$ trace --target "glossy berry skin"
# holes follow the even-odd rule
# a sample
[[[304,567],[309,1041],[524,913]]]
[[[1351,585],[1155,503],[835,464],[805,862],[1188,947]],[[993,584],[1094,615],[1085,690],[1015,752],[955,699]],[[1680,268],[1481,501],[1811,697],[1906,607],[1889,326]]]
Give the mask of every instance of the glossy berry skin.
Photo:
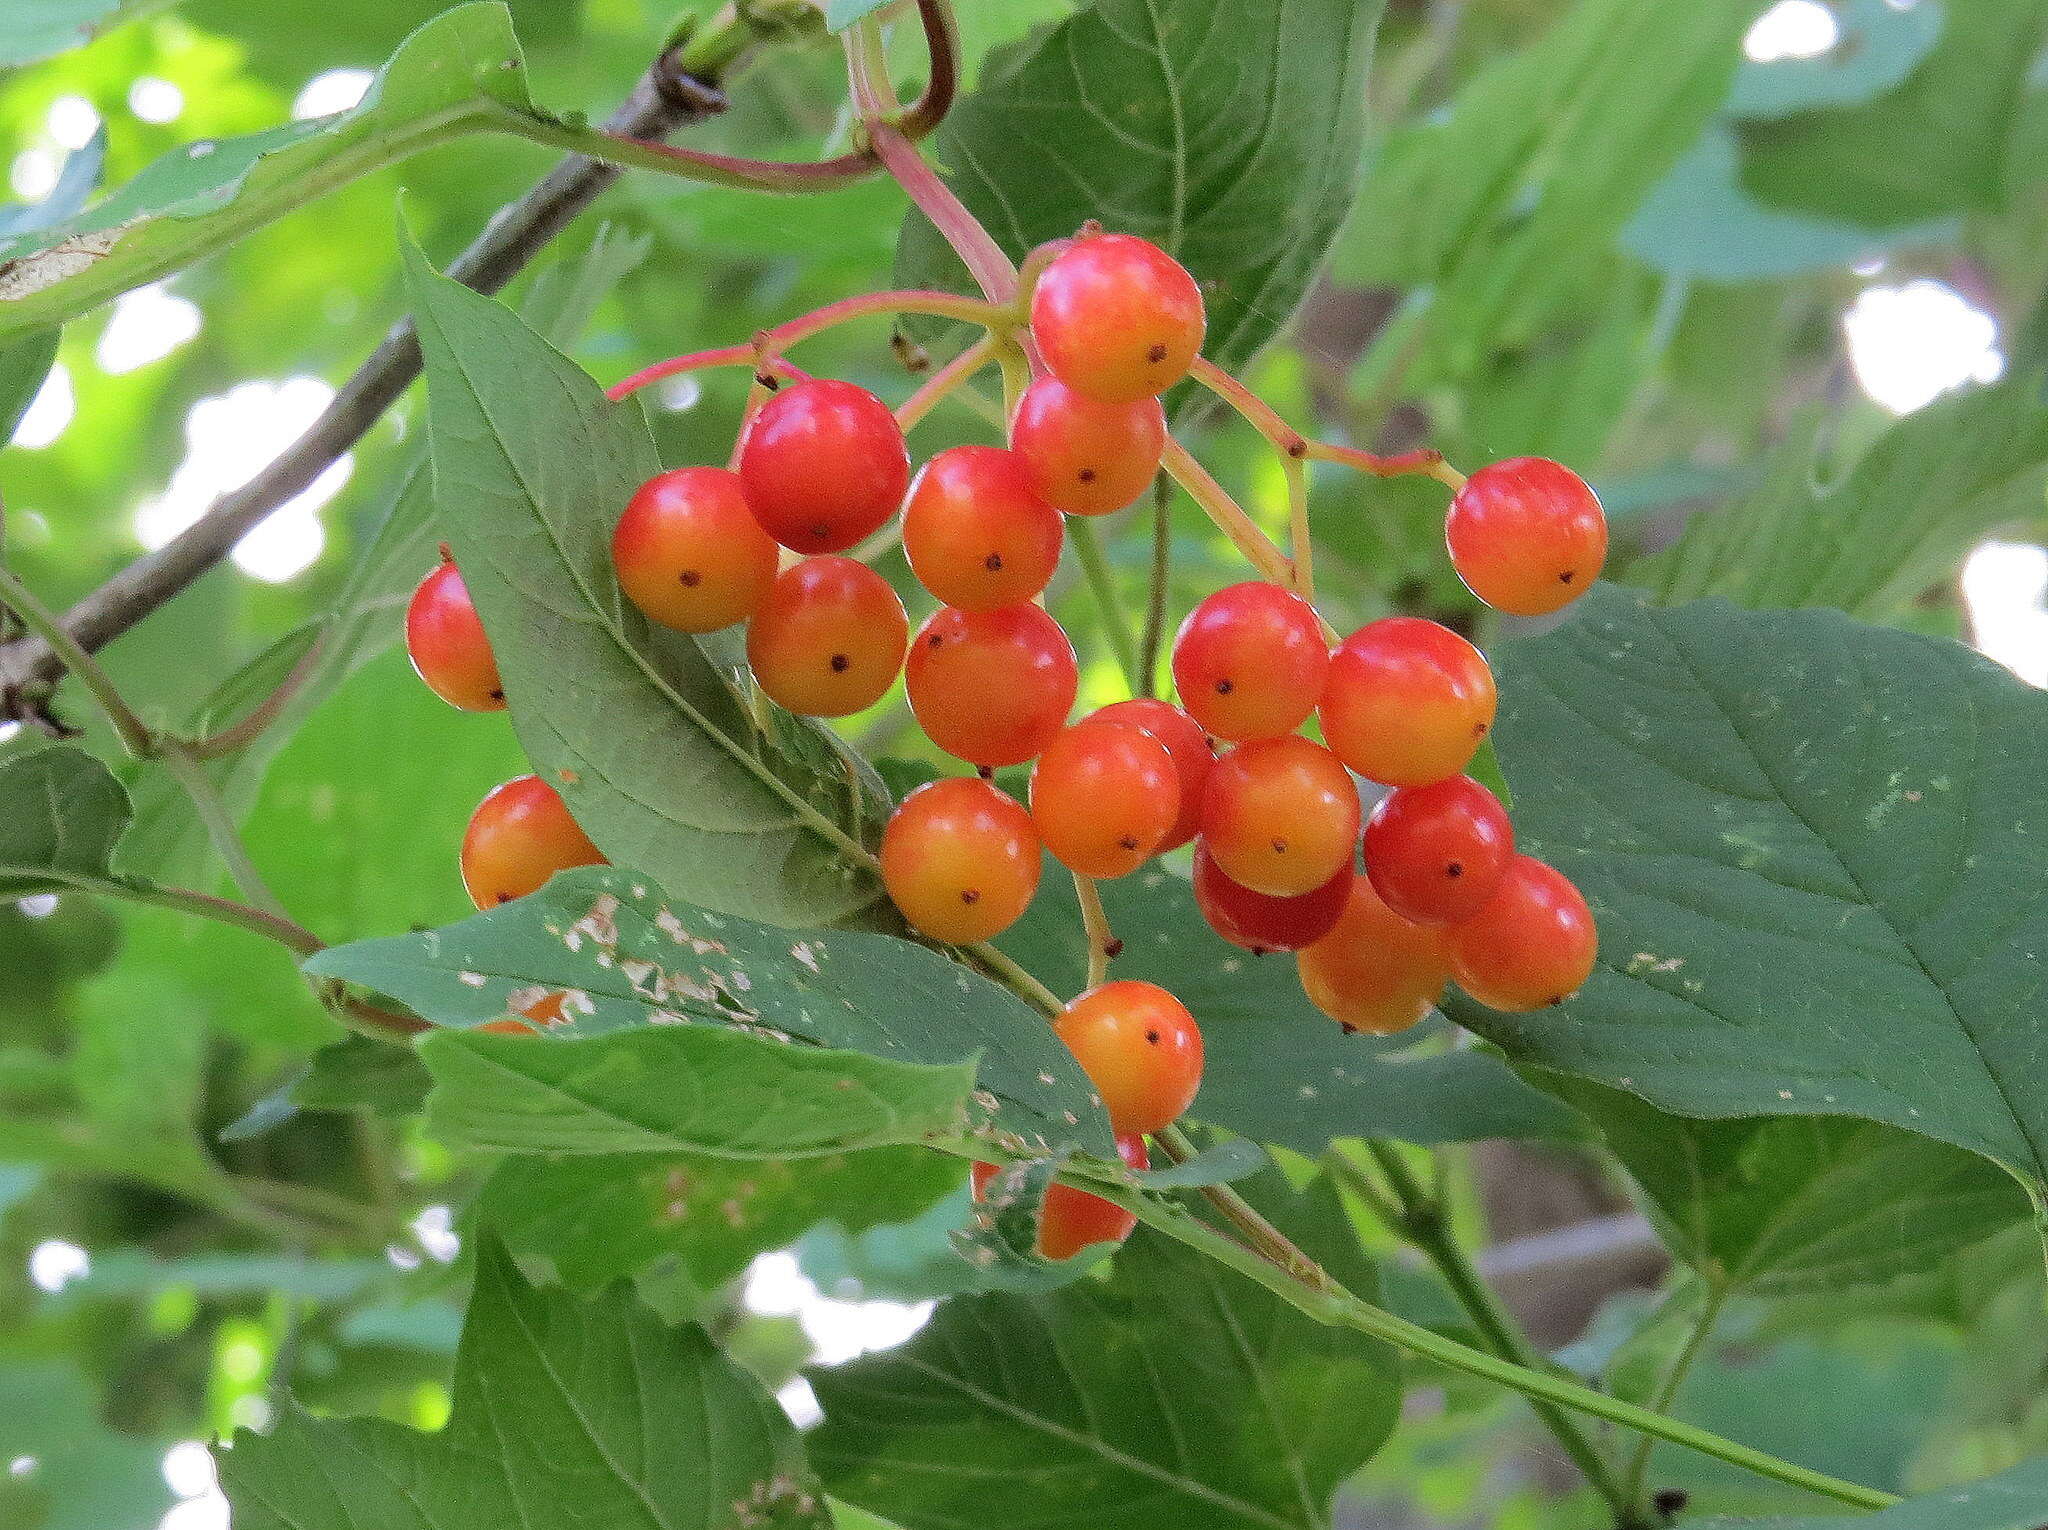
[[[1011,427],[1011,446],[1028,465],[1038,494],[1060,511],[1087,516],[1104,515],[1128,506],[1143,494],[1157,473],[1166,439],[1165,414],[1156,399],[1146,398],[1130,404],[1105,404],[1082,395],[1051,375],[1034,381],[1024,392]]]
[[[1066,867],[1084,876],[1108,880],[1129,874],[1157,852],[1178,820],[1180,807],[1179,776],[1167,746],[1146,730],[1125,722],[1087,720],[1063,731],[1047,746],[1034,767],[1030,790],[1031,814],[1047,849]]]
[[[911,645],[906,672],[908,698],[920,726],[937,747],[974,765],[995,768],[1020,764],[1039,755],[1060,731],[1072,707],[1078,684],[1076,655],[1064,631],[1046,611],[1027,603],[980,614],[944,606],[924,622]]]
[[[1330,660],[1313,607],[1292,593],[1265,581],[1250,581],[1215,590],[1190,612],[1176,635],[1171,665],[1181,704],[1200,726],[1219,738],[1238,742],[1275,737],[1295,731],[1315,708],[1326,681]]]
[[[780,706],[798,715],[839,717],[862,711],[884,697],[902,669],[909,625],[902,604],[886,580],[860,562],[828,554],[800,561],[778,575],[749,625],[746,645],[748,662],[763,691]]]
[[[1396,914],[1417,922],[1454,923],[1474,916],[1493,895],[1514,852],[1514,835],[1507,813],[1493,793],[1469,777],[1457,776],[1427,785],[1395,789],[1377,805],[1363,832],[1366,871],[1376,891]]]
[[[1585,593],[1599,577],[1607,553],[1608,533],[1604,512],[1590,487],[1572,471],[1546,458],[1512,458],[1483,467],[1458,491],[1446,521],[1446,541],[1454,567],[1470,591],[1489,606],[1510,614],[1533,616],[1556,611]]]
[[[501,678],[485,631],[455,563],[445,560],[418,585],[408,606],[405,627],[408,654],[416,672],[433,693],[457,709],[476,712],[503,710],[506,704]]]
[[[1449,976],[1448,933],[1443,926],[1418,924],[1401,918],[1385,905],[1365,876],[1353,876],[1344,909],[1330,934],[1298,953],[1297,968],[1305,992],[1318,1009],[1348,1030],[1387,1036],[1407,1029],[1422,1020],[1438,1002]]]
[[[1274,897],[1252,891],[1226,876],[1205,843],[1196,845],[1193,863],[1193,895],[1198,908],[1213,931],[1228,942],[1258,954],[1301,950],[1327,935],[1343,913],[1354,871],[1348,864],[1321,887],[1295,897]]]
[[[987,611],[1032,600],[1049,584],[1060,558],[1064,535],[1061,514],[1039,496],[1023,459],[1008,449],[968,444],[943,450],[923,467],[911,489],[903,521],[904,552],[918,581],[943,604],[970,611]]]
[[[1011,797],[987,782],[972,777],[941,779],[916,788],[896,809],[884,832],[879,857],[884,884],[907,921],[922,934],[945,943],[970,944],[988,940],[1005,930],[1022,915],[1039,885],[1042,845],[1029,813]]]
[[[1053,1022],[1056,1030],[1100,1094],[1116,1134],[1150,1134],[1172,1123],[1190,1106],[1200,1086],[1203,1055],[1202,1037],[1193,1017],[1174,996],[1154,983],[1122,979],[1105,983],[1076,997]]]
[[[697,634],[714,632],[747,620],[760,605],[778,572],[778,548],[751,513],[736,473],[713,467],[688,467],[658,474],[636,491],[615,528],[612,547],[615,570],[624,593],[649,619],[674,630]]]
[[[528,774],[503,783],[486,795],[470,819],[460,849],[460,872],[470,899],[480,909],[492,908],[540,889],[554,873],[575,867],[605,863],[605,858],[578,825],[555,789],[539,776]]]
[[[1167,747],[1175,766],[1179,785],[1180,811],[1173,826],[1157,850],[1161,853],[1175,849],[1191,841],[1199,830],[1202,797],[1215,752],[1203,729],[1182,710],[1167,702],[1151,698],[1136,698],[1100,708],[1086,720],[1131,723],[1143,728]]]
[[[800,553],[829,553],[847,550],[884,525],[899,510],[909,479],[909,460],[903,435],[889,409],[872,391],[835,379],[812,378],[784,386],[765,403],[747,426],[739,455],[738,470],[748,503],[761,527],[776,541]]]
[[[1430,620],[1391,616],[1371,623],[1350,635],[1335,649],[1319,706],[1324,741],[1357,773],[1388,786],[1420,786],[1461,773],[1493,723],[1497,701],[1495,681],[1483,654],[1463,637]]]
[[[1071,1186],[1055,1184],[1048,1190],[1043,1204],[1038,1242],[1039,1256],[1054,1261],[1068,1259],[1094,1243],[1122,1243],[1136,1226],[1136,1216],[1095,1195]],[[1149,1159],[1142,1136],[1124,1135],[1115,1139],[1119,1157],[1130,1169],[1143,1170],[1149,1167]],[[970,1171],[976,1200],[981,1200],[987,1183],[998,1172],[994,1164],[976,1163]]]
[[[1530,1011],[1561,1003],[1584,984],[1596,964],[1598,940],[1594,919],[1582,895],[1563,873],[1532,857],[1520,855],[1507,867],[1492,897],[1475,916],[1447,932],[1452,974],[1460,987],[1481,1004],[1503,1012]]]
[[[1272,897],[1296,897],[1316,891],[1353,862],[1362,814],[1353,780],[1337,757],[1324,747],[1295,735],[1243,743],[1217,759],[1204,790],[1202,836],[1219,869],[1235,883]]]
[[[1196,282],[1178,262],[1153,243],[1129,234],[1105,234],[1078,240],[1047,264],[1033,291],[1030,313],[1032,335],[1048,368],[1067,385],[1104,403],[1121,404],[1156,396],[1185,376],[1201,348],[1205,329],[1204,303]]]

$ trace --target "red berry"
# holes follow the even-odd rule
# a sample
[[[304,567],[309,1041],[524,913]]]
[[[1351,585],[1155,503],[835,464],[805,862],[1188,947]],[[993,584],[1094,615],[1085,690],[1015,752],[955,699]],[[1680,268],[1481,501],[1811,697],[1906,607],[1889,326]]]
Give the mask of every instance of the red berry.
[[[1080,515],[1102,515],[1124,508],[1143,494],[1156,475],[1166,440],[1165,414],[1155,398],[1127,404],[1107,404],[1089,399],[1050,375],[1031,383],[1020,401],[1011,429],[1011,446],[1027,462],[1038,494],[1057,509]]]
[[[942,607],[924,622],[911,646],[906,676],[909,701],[920,725],[938,748],[976,765],[994,768],[1020,764],[1040,754],[1065,723],[1078,687],[1075,653],[1063,629],[1044,609],[1021,603],[983,614]]]
[[[1031,301],[1031,331],[1048,368],[1070,387],[1112,405],[1154,397],[1184,377],[1201,348],[1205,326],[1203,298],[1194,280],[1182,266],[1158,246],[1132,235],[1109,234],[1080,239],[1052,260],[1038,279]]]
[[[1048,850],[1069,869],[1092,878],[1117,878],[1135,870],[1159,849],[1179,818],[1180,779],[1168,748],[1152,734],[1132,724],[1089,719],[1062,732],[1046,747],[1033,770],[1030,789],[1031,815]]]
[[[1030,814],[1016,801],[987,782],[969,777],[933,781],[913,791],[896,809],[885,830],[879,854],[883,883],[911,926],[932,939],[957,944],[986,942],[1013,924],[1027,909],[1041,877],[1041,845]]]
[[[637,489],[617,525],[613,540],[613,562],[623,591],[653,621],[679,631],[698,634],[720,630],[746,620],[762,602],[778,571],[778,549],[751,514],[737,474],[715,467],[690,467],[660,473]]]
[[[579,866],[605,863],[605,857],[583,832],[554,788],[539,776],[527,774],[501,784],[486,795],[470,819],[460,850],[460,871],[468,894],[479,909],[487,909],[539,890],[556,872]]]
[[[903,436],[889,408],[869,390],[840,380],[813,378],[786,385],[763,405],[747,427],[737,464],[747,500],[761,527],[779,543],[802,553],[840,552],[852,547],[886,523],[900,507],[909,477],[909,460]]]
[[[1171,661],[1181,705],[1212,735],[1234,741],[1270,738],[1293,732],[1313,712],[1329,671],[1329,655],[1314,609],[1299,597],[1270,582],[1250,581],[1215,590],[1189,613],[1176,638]]]
[[[1443,626],[1418,618],[1388,617],[1361,627],[1335,649],[1319,709],[1324,740],[1355,773],[1391,786],[1421,785],[1461,773],[1491,726],[1496,708],[1496,684],[1485,659],[1471,643]]]
[[[1353,862],[1359,833],[1360,805],[1352,778],[1334,754],[1309,740],[1290,735],[1243,744],[1219,757],[1211,772],[1204,792],[1202,836],[1221,871],[1240,885],[1270,897],[1294,897],[1312,893]]]
[[[1563,873],[1532,857],[1520,854],[1509,864],[1492,897],[1476,915],[1447,932],[1452,972],[1460,987],[1481,1004],[1505,1012],[1529,1011],[1561,1003],[1583,985],[1596,964],[1598,939],[1594,919],[1582,895]]]
[[[1086,720],[1137,724],[1166,746],[1175,764],[1179,784],[1180,810],[1176,822],[1158,849],[1162,854],[1188,843],[1199,830],[1202,795],[1215,752],[1206,734],[1185,712],[1169,703],[1151,698],[1137,698],[1101,707]]]
[[[505,709],[506,703],[498,668],[485,631],[457,568],[443,549],[444,559],[417,587],[408,607],[405,626],[408,654],[418,675],[438,697],[461,710],[482,712]]]
[[[1105,983],[1078,996],[1055,1018],[1055,1028],[1099,1093],[1116,1134],[1145,1134],[1164,1129],[1184,1112],[1197,1094],[1202,1072],[1202,1039],[1194,1018],[1170,992],[1149,982],[1125,980]]]
[[[1455,776],[1429,785],[1397,788],[1378,804],[1364,829],[1364,861],[1373,886],[1394,912],[1412,921],[1452,923],[1472,917],[1491,898],[1514,852],[1514,835],[1507,813],[1493,793],[1467,776]]]
[[[1023,460],[1012,450],[969,444],[944,450],[925,464],[912,487],[903,522],[904,551],[919,582],[944,604],[971,611],[985,611],[1032,600],[1049,582],[1058,564],[1064,537],[1061,515],[1038,495]]]
[[[1296,964],[1305,993],[1320,1011],[1350,1030],[1385,1035],[1405,1030],[1422,1020],[1438,1002],[1448,977],[1447,933],[1442,926],[1418,924],[1401,918],[1385,905],[1365,876],[1353,876],[1340,918],[1329,934],[1299,953]]]
[[[1136,1226],[1136,1215],[1088,1192],[1067,1185],[1055,1184],[1047,1191],[1041,1214],[1038,1251],[1042,1258],[1055,1261],[1068,1259],[1094,1243],[1122,1243]],[[1115,1139],[1119,1157],[1130,1169],[1145,1170],[1150,1164],[1142,1136],[1124,1135]],[[998,1172],[994,1164],[976,1163],[971,1172],[975,1198],[980,1201],[988,1181]]]
[[[1458,491],[1446,521],[1446,540],[1454,567],[1471,592],[1490,607],[1516,615],[1533,616],[1555,611],[1584,594],[1598,578],[1606,557],[1608,534],[1604,512],[1590,487],[1570,469],[1543,458],[1512,458],[1483,467]]]
[[[777,577],[750,624],[746,643],[748,661],[763,692],[788,711],[802,715],[838,717],[861,711],[883,698],[902,667],[909,624],[901,602],[885,580],[860,562],[837,556],[818,556],[798,562]]]
[[[1255,892],[1230,879],[1220,868],[1206,843],[1196,845],[1193,864],[1193,893],[1197,905],[1210,927],[1225,940],[1256,953],[1300,950],[1327,935],[1342,914],[1354,872],[1348,864],[1321,887],[1296,897],[1275,897]]]

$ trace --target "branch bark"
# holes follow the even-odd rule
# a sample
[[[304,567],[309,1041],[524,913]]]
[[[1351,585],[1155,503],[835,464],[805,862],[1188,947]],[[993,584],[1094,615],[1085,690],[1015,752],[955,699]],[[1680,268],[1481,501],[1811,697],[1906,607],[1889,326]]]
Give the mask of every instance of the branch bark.
[[[130,629],[223,560],[244,535],[315,481],[331,464],[354,446],[419,375],[422,358],[410,320],[401,323],[346,382],[322,416],[249,483],[220,497],[199,520],[162,547],[134,561],[64,614],[63,626],[79,646],[92,653]],[[624,172],[620,167],[578,155],[566,158],[521,198],[500,210],[463,254],[450,264],[446,274],[484,293],[498,292]],[[654,139],[717,114],[726,104],[715,85],[684,72],[677,48],[652,65],[624,104],[603,124],[608,132]],[[0,647],[0,715],[48,725],[47,691],[65,673],[65,665],[41,638],[22,637]]]

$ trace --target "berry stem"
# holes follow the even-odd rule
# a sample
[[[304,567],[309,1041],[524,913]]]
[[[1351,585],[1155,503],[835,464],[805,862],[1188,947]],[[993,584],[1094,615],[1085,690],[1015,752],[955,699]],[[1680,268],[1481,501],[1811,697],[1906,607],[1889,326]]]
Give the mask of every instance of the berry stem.
[[[1101,620],[1127,687],[1134,696],[1143,692],[1144,672],[1136,643],[1117,593],[1095,526],[1085,518],[1068,516],[1066,530],[1099,610]]]
[[[1450,1229],[1441,1199],[1423,1186],[1396,1146],[1368,1139],[1364,1146],[1392,1190],[1391,1203],[1353,1162],[1339,1152],[1326,1159],[1338,1179],[1369,1202],[1390,1228],[1429,1260],[1493,1354],[1531,1369],[1542,1367],[1514,1320],[1471,1263]],[[1633,1494],[1616,1479],[1612,1466],[1571,1417],[1555,1403],[1531,1399],[1532,1409],[1614,1513],[1618,1524],[1630,1523]]]
[[[984,335],[936,371],[895,412],[898,425],[906,434],[923,421],[937,406],[995,359],[1000,343],[994,333]]]
[[[1087,963],[1084,990],[1093,990],[1106,982],[1111,954],[1116,948],[1115,939],[1095,880],[1076,872],[1073,879],[1082,918],[1087,950]]]
[[[1136,694],[1150,698],[1157,694],[1160,663],[1164,643],[1165,622],[1171,575],[1171,524],[1170,511],[1172,480],[1160,475],[1153,484],[1152,549],[1147,601],[1140,643],[1140,686]]]
[[[1304,460],[1310,451],[1309,442],[1250,388],[1206,358],[1197,357],[1190,367],[1190,376],[1230,405],[1274,447],[1280,459],[1288,500],[1293,592],[1312,603],[1314,598],[1312,538],[1309,525],[1308,486]]]
[[[159,741],[124,699],[108,673],[86,649],[74,639],[60,617],[40,600],[13,572],[0,565],[0,604],[13,610],[28,629],[43,639],[61,662],[87,687],[114,729],[127,753],[138,760],[156,755]]]
[[[615,403],[652,384],[670,377],[696,371],[731,366],[758,367],[758,355],[755,345],[748,344],[684,354],[651,365],[606,388],[607,397]],[[769,363],[775,375],[790,381],[803,381],[809,374],[778,358]]]
[[[1297,588],[1296,566],[1279,550],[1239,504],[1176,439],[1169,437],[1161,461],[1167,473],[1189,493],[1252,565],[1261,578],[1290,590]],[[1340,634],[1318,613],[1318,621],[1326,638],[1334,643]]]
[[[1054,993],[1012,958],[991,943],[983,943],[965,948],[969,955],[991,976],[1039,1008],[1049,1017],[1058,1015],[1064,1006]]]

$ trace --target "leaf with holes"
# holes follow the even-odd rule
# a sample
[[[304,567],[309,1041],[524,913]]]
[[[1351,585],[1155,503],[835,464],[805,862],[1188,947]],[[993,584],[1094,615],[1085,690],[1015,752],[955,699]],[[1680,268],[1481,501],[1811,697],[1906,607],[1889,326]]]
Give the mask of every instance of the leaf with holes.
[[[2048,699],[1956,643],[1860,625],[1834,612],[1747,612],[1715,600],[1661,611],[1604,586],[1558,631],[1502,649],[1500,750],[1518,798],[1518,829],[1531,851],[1555,862],[1586,891],[1601,925],[1601,965],[1577,999],[1537,1015],[1507,1016],[1460,999],[1451,1012],[1517,1058],[1626,1089],[1665,1109],[1692,1116],[1843,1115],[1881,1121],[1980,1153],[2011,1171],[2039,1202],[2048,1186],[2048,1099],[2037,1086],[2048,1059],[2039,954],[2048,938],[2048,794],[2036,762],[2048,751]]]
[[[1365,143],[1364,93],[1382,0],[1101,0],[989,65],[981,88],[959,104],[935,139],[935,153],[954,189],[1014,259],[1046,240],[1072,235],[1087,219],[1153,239],[1184,263],[1204,287],[1210,319],[1206,353],[1226,368],[1238,368],[1283,325],[1303,296],[1352,200]],[[929,224],[914,213],[905,225],[896,271],[906,286],[964,285],[960,264]]]
[[[827,1420],[811,1437],[812,1457],[834,1494],[918,1530],[970,1524],[984,1530],[1084,1523],[1093,1530],[1243,1530],[1244,1526],[1323,1528],[1334,1488],[1369,1457],[1392,1428],[1398,1407],[1397,1361],[1391,1349],[1350,1331],[1320,1325],[1264,1289],[1149,1229],[1140,1228],[1099,1278],[1045,1293],[955,1297],[907,1346],[810,1375]],[[1348,1287],[1370,1299],[1377,1287],[1333,1187],[1320,1178],[1298,1197],[1273,1173],[1247,1187],[1256,1205]]]
[[[322,1419],[292,1405],[269,1436],[242,1432],[215,1458],[237,1530],[474,1530],[519,1523],[599,1523],[622,1530],[828,1530],[832,1522],[793,1428],[760,1383],[724,1356],[700,1327],[667,1328],[623,1286],[591,1302],[526,1285],[499,1243],[486,1240],[478,1254],[476,1279],[455,1364],[452,1414],[446,1429],[431,1435],[376,1419]]]
[[[1084,1076],[1042,1017],[1005,989],[921,945],[867,932],[791,932],[665,900],[633,872],[586,867],[559,875],[538,893],[438,931],[359,942],[321,952],[307,963],[307,971],[357,982],[395,997],[440,1026],[471,1027],[523,1011],[555,993],[575,1035],[600,1035],[682,1021],[780,1033],[809,1043],[906,1063],[949,1065],[979,1058],[979,1087],[995,1100],[995,1124],[1022,1143],[1074,1143],[1107,1160],[1114,1144]],[[533,1038],[505,1038],[515,1047]]]
[[[1099,886],[1112,929],[1123,945],[1110,974],[1165,985],[1188,1006],[1202,1028],[1205,1053],[1204,1081],[1190,1115],[1245,1137],[1317,1157],[1337,1137],[1380,1136],[1431,1144],[1499,1136],[1563,1135],[1574,1130],[1574,1115],[1487,1053],[1443,1049],[1444,1027],[1392,1038],[1344,1035],[1309,1003],[1288,957],[1254,957],[1214,935],[1200,916],[1186,879],[1160,866]],[[998,944],[1057,993],[1078,992],[1085,982],[1085,944],[1071,890],[1063,878],[1049,877],[1027,914]]]

